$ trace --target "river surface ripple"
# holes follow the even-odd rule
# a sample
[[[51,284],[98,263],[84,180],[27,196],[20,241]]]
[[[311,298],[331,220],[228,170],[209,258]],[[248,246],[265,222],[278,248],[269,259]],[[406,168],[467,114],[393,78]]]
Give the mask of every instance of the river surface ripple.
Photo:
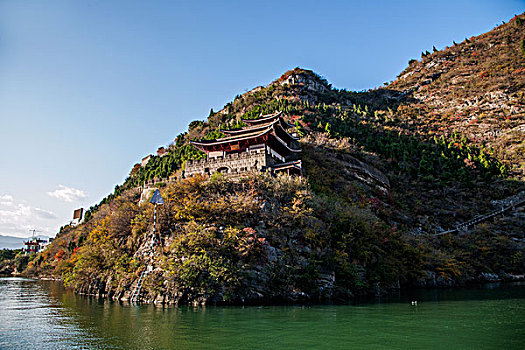
[[[64,289],[59,283],[18,278],[0,278],[0,349],[273,349],[525,349],[525,284],[449,290],[419,290],[387,300],[375,300],[352,305],[284,306],[260,307],[156,307],[152,305],[131,305],[80,296]],[[411,306],[410,300],[418,300],[418,306]]]

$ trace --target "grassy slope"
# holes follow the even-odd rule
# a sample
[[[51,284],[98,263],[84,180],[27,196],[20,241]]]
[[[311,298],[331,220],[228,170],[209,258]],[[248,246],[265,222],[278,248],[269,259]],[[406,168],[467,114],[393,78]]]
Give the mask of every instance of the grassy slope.
[[[493,148],[495,155],[511,169],[514,176],[523,179],[525,168],[523,129],[525,112],[525,16],[521,15],[485,34],[467,39],[463,42],[431,54],[410,65],[386,88],[400,91],[411,90],[417,102],[405,107],[402,111],[403,122],[411,122],[421,132],[432,134],[449,135],[455,132],[461,133],[478,146],[483,145],[488,148]]]

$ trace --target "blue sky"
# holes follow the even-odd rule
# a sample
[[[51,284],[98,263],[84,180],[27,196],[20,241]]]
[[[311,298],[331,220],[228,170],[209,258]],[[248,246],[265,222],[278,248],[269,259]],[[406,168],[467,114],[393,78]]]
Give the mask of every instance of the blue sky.
[[[0,234],[28,236],[30,227],[40,229],[42,233],[53,236],[59,227],[71,220],[73,208],[96,204],[126,177],[134,163],[161,146],[169,144],[192,120],[205,118],[211,108],[218,110],[237,95],[259,85],[266,85],[287,70],[297,66],[312,69],[326,78],[336,87],[357,90],[372,88],[394,79],[406,66],[409,59],[419,58],[421,51],[441,48],[487,31],[525,10],[525,1],[263,1],[10,1],[0,0]]]

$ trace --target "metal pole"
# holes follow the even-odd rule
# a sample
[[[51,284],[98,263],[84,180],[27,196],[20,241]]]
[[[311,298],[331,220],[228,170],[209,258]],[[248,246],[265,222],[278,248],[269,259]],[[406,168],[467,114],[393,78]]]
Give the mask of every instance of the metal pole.
[[[154,207],[154,220],[153,235],[154,243],[156,240],[156,217],[157,205],[155,202]]]
[[[154,218],[153,235],[151,244],[150,249],[150,264],[148,270],[149,271],[151,272],[153,268],[154,248],[157,243],[156,223],[157,209],[157,204],[163,204],[164,202],[158,189],[156,189],[150,201],[150,203],[154,203]]]
[[[152,270],[153,265],[154,249],[157,242],[156,235],[156,217],[157,205],[155,202],[154,207],[154,222],[153,233],[151,249],[151,254],[150,252],[151,259],[150,264]]]

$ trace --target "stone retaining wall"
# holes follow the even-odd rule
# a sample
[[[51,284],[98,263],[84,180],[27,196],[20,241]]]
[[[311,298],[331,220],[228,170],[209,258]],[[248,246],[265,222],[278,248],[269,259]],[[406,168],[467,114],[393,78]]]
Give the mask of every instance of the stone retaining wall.
[[[260,150],[236,154],[232,154],[217,158],[196,160],[188,160],[185,164],[185,171],[184,173],[186,177],[196,174],[206,174],[210,175],[216,172],[219,172],[232,175],[254,170],[258,170],[259,171],[265,167],[269,166],[271,162],[266,154],[265,149],[260,149]]]

